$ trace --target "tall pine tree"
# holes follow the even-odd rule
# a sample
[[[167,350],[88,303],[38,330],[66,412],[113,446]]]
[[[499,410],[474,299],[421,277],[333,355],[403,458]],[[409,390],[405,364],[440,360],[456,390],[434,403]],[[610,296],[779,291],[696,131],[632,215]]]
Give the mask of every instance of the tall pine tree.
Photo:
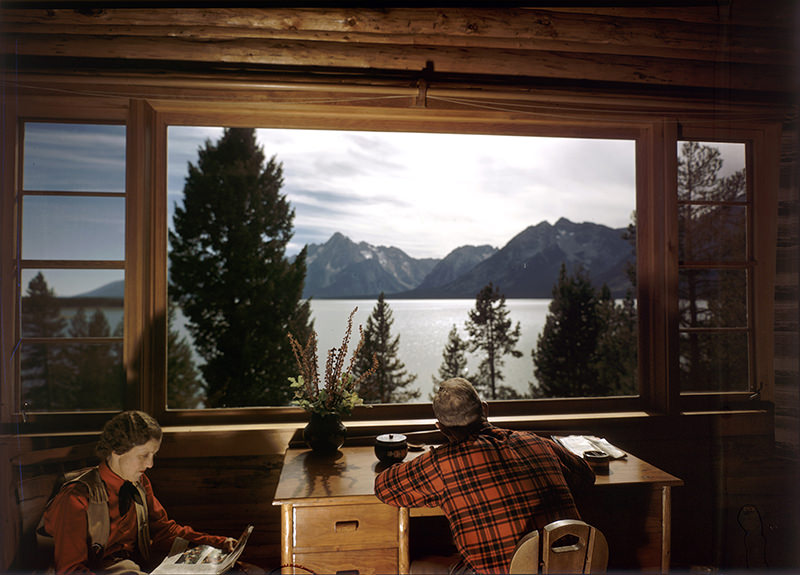
[[[125,379],[120,344],[92,343],[76,343],[65,346],[65,354],[72,373],[71,387],[74,405],[83,408],[106,409],[116,409],[124,405]],[[111,328],[105,315],[101,309],[96,309],[88,318],[84,309],[80,308],[69,320],[69,336],[75,338],[107,338],[111,336]]]
[[[598,339],[594,363],[598,379],[598,390],[609,395],[635,395],[638,391],[638,314],[635,293],[638,278],[635,257],[626,263],[626,273],[630,284],[621,303],[615,302],[606,284],[601,287],[597,310],[600,317],[601,329]],[[631,214],[631,221],[621,237],[631,244],[635,255],[637,245],[636,212]]]
[[[433,384],[438,384],[448,379],[458,377],[467,377],[467,359],[465,352],[468,346],[466,341],[462,340],[455,325],[453,325],[449,333],[447,342],[442,354],[442,362],[438,370],[438,376],[432,375]]]
[[[502,371],[504,356],[521,357],[522,353],[515,347],[520,338],[520,326],[519,321],[512,329],[512,322],[505,304],[505,296],[490,282],[477,294],[474,308],[468,312],[469,319],[464,323],[469,335],[468,345],[471,352],[481,351],[482,359],[479,365],[479,373],[473,377],[473,385],[489,399],[509,399],[518,398],[519,394],[510,386],[500,385],[504,378]]]
[[[257,145],[254,129],[229,128],[215,145],[208,141],[199,151],[197,166],[190,164],[184,188],[184,203],[175,209],[174,232],[170,232],[170,294],[181,308],[198,352],[205,362],[200,368],[207,388],[208,407],[268,405],[286,405],[291,399],[288,377],[295,374],[296,366],[286,333],[291,332],[304,341],[312,327],[308,302],[301,299],[306,269],[305,249],[291,262],[286,256],[286,247],[292,236],[294,212],[281,189],[283,182],[282,165],[273,157],[265,163],[264,151]]]
[[[535,375],[538,385],[531,385],[534,397],[578,397],[606,395],[599,387],[595,361],[599,335],[601,331],[601,319],[598,313],[598,298],[587,273],[579,267],[573,277],[568,274],[566,264],[562,263],[557,284],[553,288],[549,311],[542,333],[538,336],[536,348],[532,352]]]
[[[354,375],[358,377],[367,372],[373,365],[373,355],[377,358],[378,366],[375,372],[359,385],[358,394],[365,403],[401,403],[420,397],[420,390],[407,389],[416,379],[416,375],[407,373],[405,365],[398,357],[400,335],[392,337],[391,328],[394,321],[391,309],[385,300],[383,291],[381,292],[376,305],[368,318],[364,332],[364,342],[353,370]]]
[[[607,286],[603,285],[597,307],[601,327],[598,337],[594,360],[594,368],[597,374],[597,393],[612,395],[633,395],[637,393],[638,349],[638,316],[631,289],[619,305],[614,301]]]
[[[21,363],[22,399],[34,409],[44,411],[71,407],[70,375],[66,366],[62,346],[42,343],[24,346]],[[23,335],[27,337],[45,338],[64,337],[68,322],[61,316],[59,303],[54,291],[49,286],[41,271],[28,283],[26,295],[23,299],[21,323]]]

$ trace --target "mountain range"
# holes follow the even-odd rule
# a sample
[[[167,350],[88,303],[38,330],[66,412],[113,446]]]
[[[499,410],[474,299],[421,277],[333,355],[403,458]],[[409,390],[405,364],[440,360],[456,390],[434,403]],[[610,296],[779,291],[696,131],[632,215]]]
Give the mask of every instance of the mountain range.
[[[484,245],[458,247],[442,258],[413,258],[397,247],[375,246],[362,241],[357,243],[337,231],[323,244],[309,244],[307,251],[307,272],[303,296],[323,299],[376,298],[382,291],[387,298],[473,298],[490,281],[508,298],[550,298],[563,261],[571,272],[579,265],[585,269],[596,286],[607,284],[615,297],[622,297],[630,285],[626,270],[635,257],[631,243],[624,238],[625,228],[616,229],[593,223],[574,223],[562,217],[553,226],[545,220],[523,230],[512,238],[501,248]],[[125,283],[121,280],[75,297],[122,297]]]
[[[325,244],[308,244],[306,281],[303,297],[330,298],[372,298],[383,292],[387,298],[474,298],[481,288],[490,282],[499,287],[501,293],[510,298],[550,298],[563,261],[571,272],[579,265],[586,270],[595,285],[607,284],[615,297],[621,297],[629,286],[627,267],[634,257],[633,246],[624,238],[625,228],[616,229],[593,223],[574,223],[562,217],[553,226],[546,221],[524,229],[499,249],[487,245],[458,247],[441,259],[429,258],[415,259],[396,247],[374,246],[364,242],[356,243],[337,231]]]

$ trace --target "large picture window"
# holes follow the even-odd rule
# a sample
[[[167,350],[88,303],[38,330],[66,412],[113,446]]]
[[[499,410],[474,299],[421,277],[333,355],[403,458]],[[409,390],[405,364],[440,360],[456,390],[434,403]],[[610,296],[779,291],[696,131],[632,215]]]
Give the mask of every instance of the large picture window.
[[[371,402],[429,402],[435,382],[456,374],[471,378],[489,400],[637,395],[637,318],[635,284],[635,141],[626,140],[487,135],[280,129],[254,129],[259,165],[272,164],[271,177],[291,208],[291,238],[277,256],[292,260],[303,250],[305,272],[302,299],[310,302],[310,314],[318,339],[322,372],[327,350],[340,345],[348,314],[357,307],[354,323],[369,328],[381,294],[390,313],[390,338],[397,338],[393,368],[380,363],[387,388],[371,396]],[[283,405],[287,393],[258,394],[264,387],[287,388],[289,373],[256,375],[266,350],[249,359],[245,350],[254,340],[282,347],[275,337],[259,339],[258,330],[271,333],[275,326],[262,324],[257,298],[271,298],[266,290],[251,297],[251,284],[262,280],[246,274],[266,273],[261,252],[243,239],[257,225],[265,245],[276,241],[267,224],[239,197],[273,206],[272,190],[245,192],[248,165],[255,183],[260,171],[246,154],[257,154],[255,148],[234,147],[232,130],[171,125],[168,132],[168,194],[170,321],[167,383],[169,408],[192,408],[243,405]],[[496,344],[497,324],[476,326],[470,319],[480,292],[489,285],[495,289],[510,320],[505,332],[513,341],[506,348]],[[233,387],[259,386],[258,390],[241,395]]]
[[[556,127],[494,111],[474,122],[466,113],[435,124],[398,116],[394,121],[354,121],[364,111],[341,109],[338,117],[258,109],[246,117],[212,107],[190,113],[178,106],[140,104],[129,112],[105,111],[101,120],[20,120],[14,198],[4,216],[16,232],[4,260],[14,276],[15,312],[3,318],[15,340],[5,348],[14,385],[4,389],[12,417],[31,422],[30,429],[81,428],[83,419],[126,408],[145,408],[165,423],[297,423],[306,416],[294,403],[288,377],[298,375],[287,337],[291,333],[304,342],[311,328],[317,334],[319,371],[324,371],[327,351],[341,344],[350,312],[357,307],[349,351],[355,350],[361,325],[367,333],[381,316],[388,326],[387,350],[395,361],[393,385],[359,389],[369,407],[357,407],[352,417],[370,422],[429,418],[431,390],[445,377],[462,374],[475,382],[496,416],[524,417],[623,412],[633,416],[705,409],[749,398],[771,380],[769,335],[771,312],[772,202],[768,169],[763,169],[765,131],[646,123]],[[488,351],[478,308],[487,302],[499,309],[504,338]],[[255,182],[266,191],[266,202],[238,192]],[[225,154],[225,135],[238,138],[246,153]],[[271,314],[281,306],[299,311],[287,320]],[[23,117],[48,118],[34,106]],[[273,342],[286,346],[274,356]]]

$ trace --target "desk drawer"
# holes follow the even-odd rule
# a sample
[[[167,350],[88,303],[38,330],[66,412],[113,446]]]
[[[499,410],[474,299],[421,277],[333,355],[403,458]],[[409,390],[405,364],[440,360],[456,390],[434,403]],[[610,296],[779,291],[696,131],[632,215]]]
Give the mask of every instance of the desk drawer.
[[[300,551],[312,547],[316,549],[324,548],[339,549],[396,547],[398,543],[398,532],[399,528],[398,509],[381,503],[375,504],[318,506],[300,506],[294,508],[294,549]]]
[[[295,567],[293,572],[299,575],[307,575],[309,569],[317,574],[380,575],[398,573],[398,551],[396,547],[389,549],[370,549],[355,551],[342,551],[299,553],[294,556]]]

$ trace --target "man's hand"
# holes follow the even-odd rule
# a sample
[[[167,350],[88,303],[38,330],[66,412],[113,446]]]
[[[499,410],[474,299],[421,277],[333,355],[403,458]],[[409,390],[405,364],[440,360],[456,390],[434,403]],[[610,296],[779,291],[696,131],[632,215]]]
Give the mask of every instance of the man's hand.
[[[238,542],[237,539],[232,538],[228,537],[225,541],[222,547],[223,550],[227,553],[229,553],[233,551],[236,546]]]

